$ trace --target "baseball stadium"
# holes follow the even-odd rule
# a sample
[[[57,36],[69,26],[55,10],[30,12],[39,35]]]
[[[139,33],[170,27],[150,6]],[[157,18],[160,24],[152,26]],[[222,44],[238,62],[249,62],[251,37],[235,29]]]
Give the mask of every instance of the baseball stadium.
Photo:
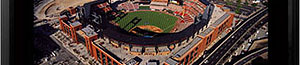
[[[71,37],[76,43],[85,45],[87,49],[94,58],[99,61],[101,65],[152,65],[150,64],[159,65],[191,65],[197,58],[201,57],[204,50],[209,49],[210,46],[221,37],[221,34],[225,34],[231,31],[232,23],[234,15],[227,12],[231,11],[225,8],[221,5],[212,4],[205,0],[136,0],[124,1],[104,0],[99,1],[95,1],[87,3],[82,6],[75,7],[61,12],[59,20],[60,24],[60,30]]]

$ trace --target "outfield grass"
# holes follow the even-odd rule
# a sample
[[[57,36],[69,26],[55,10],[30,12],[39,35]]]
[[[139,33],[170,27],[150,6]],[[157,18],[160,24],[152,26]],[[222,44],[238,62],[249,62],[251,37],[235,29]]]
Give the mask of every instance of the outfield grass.
[[[150,6],[139,6],[139,9],[144,10],[150,10]]]
[[[158,27],[163,30],[165,31],[161,33],[169,33],[175,25],[175,23],[177,20],[177,18],[173,16],[166,14],[158,12],[148,11],[137,11],[135,12],[131,12],[119,21],[116,20],[121,18],[118,18],[114,21],[118,21],[117,22],[121,28],[123,28],[128,31],[134,24],[129,24],[126,28],[125,26],[132,20],[136,17],[142,20],[135,26],[146,25],[150,25]]]

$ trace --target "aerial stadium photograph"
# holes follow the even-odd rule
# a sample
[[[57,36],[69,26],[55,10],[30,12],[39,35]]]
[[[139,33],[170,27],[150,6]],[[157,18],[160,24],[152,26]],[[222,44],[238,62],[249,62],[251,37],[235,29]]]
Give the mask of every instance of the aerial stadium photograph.
[[[268,8],[267,6],[268,0],[34,0],[34,22],[33,20],[34,26],[34,44],[33,57],[35,65],[268,65]]]

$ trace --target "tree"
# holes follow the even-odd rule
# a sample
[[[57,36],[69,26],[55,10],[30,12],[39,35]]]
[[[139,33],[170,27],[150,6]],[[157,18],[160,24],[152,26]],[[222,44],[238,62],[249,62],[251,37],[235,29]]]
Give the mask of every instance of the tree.
[[[232,3],[230,2],[226,2],[226,5],[232,5]]]
[[[241,0],[237,0],[237,3],[240,4],[241,2]]]
[[[256,7],[258,5],[254,3],[255,4],[250,4],[254,7]]]
[[[249,2],[248,4],[248,0],[245,0],[245,5],[247,5],[248,7]]]
[[[237,10],[236,8],[235,13],[240,14],[240,8],[242,7],[241,2],[241,0],[236,1],[238,2],[237,6]]]
[[[241,14],[240,9],[236,9],[235,12],[235,13],[240,14],[240,12]]]

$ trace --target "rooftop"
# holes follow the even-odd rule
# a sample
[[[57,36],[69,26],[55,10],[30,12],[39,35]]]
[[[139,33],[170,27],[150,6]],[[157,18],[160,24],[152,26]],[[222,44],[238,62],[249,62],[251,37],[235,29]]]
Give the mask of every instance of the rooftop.
[[[166,46],[160,46],[162,47],[158,47],[158,50],[159,52],[170,51],[168,47]]]
[[[108,48],[104,47],[103,45],[99,45],[99,43],[94,43],[95,45],[104,51],[108,54],[115,59],[120,62],[122,62],[122,60],[119,56],[115,55],[113,51],[112,51]],[[121,52],[120,50],[119,52]],[[95,41],[94,40],[94,42],[95,42]]]
[[[211,25],[214,27],[215,27],[219,25],[221,23],[227,18],[230,16],[228,15],[230,14],[226,13],[225,14],[215,21],[216,22]]]
[[[132,59],[130,60],[124,64],[128,65],[134,65],[138,63],[138,62]]]
[[[171,65],[176,65],[178,62],[171,58],[168,58],[165,62]]]
[[[130,50],[130,51],[137,52],[142,52],[142,47],[132,47]]]
[[[157,62],[147,62],[146,65],[158,65]]]
[[[208,28],[204,30],[204,31],[199,34],[204,37],[208,34],[214,29],[210,27],[208,27]]]
[[[86,36],[85,35],[83,31],[82,30],[79,30],[75,32],[80,35],[82,37]]]
[[[177,52],[176,51],[175,57],[180,57],[184,55],[182,54],[184,54],[189,50],[200,41],[201,41],[201,38],[197,37],[191,42],[191,43]]]
[[[81,25],[83,25],[78,21],[76,21],[70,24],[75,27]]]
[[[145,52],[156,52],[155,47],[146,47]]]
[[[93,36],[98,35],[95,31],[94,33],[94,30],[88,26],[82,29],[82,30],[85,34],[86,35],[89,37]]]
[[[211,18],[209,22],[214,23],[215,22],[225,14],[227,12],[224,12],[221,8],[217,7],[215,7],[211,16]]]
[[[128,65],[134,65],[142,61],[142,59],[136,56],[137,57],[135,57],[131,59],[124,64]]]

